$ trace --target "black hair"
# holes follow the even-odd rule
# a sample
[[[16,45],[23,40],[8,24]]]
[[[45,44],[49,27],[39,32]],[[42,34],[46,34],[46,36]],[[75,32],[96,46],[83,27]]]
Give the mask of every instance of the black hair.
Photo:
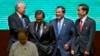
[[[37,10],[35,13],[35,17],[40,14],[44,15],[43,16],[44,19],[45,17],[45,15],[43,11],[41,10]]]
[[[88,5],[84,4],[80,4],[77,6],[82,6],[82,10],[86,11],[86,15],[87,13],[88,15],[89,9]]]
[[[18,34],[23,33],[27,36],[28,36],[28,34],[26,30],[22,29],[23,30],[19,30],[18,33]]]
[[[63,13],[65,13],[65,8],[62,6],[57,6],[57,8],[55,9],[61,8]]]

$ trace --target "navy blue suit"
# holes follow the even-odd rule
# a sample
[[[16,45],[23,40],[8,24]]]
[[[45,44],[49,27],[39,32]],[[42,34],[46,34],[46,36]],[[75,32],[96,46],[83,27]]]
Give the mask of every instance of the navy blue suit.
[[[68,51],[64,50],[64,45],[67,44],[70,46],[71,44],[71,38],[73,34],[74,26],[74,24],[72,20],[65,18],[64,19],[63,23],[60,33],[60,34],[59,36],[57,32],[58,32],[57,28],[58,30],[57,25],[57,21],[59,20],[55,19],[53,20],[49,23],[53,25],[56,36],[56,40],[57,42],[56,47],[54,53],[54,55],[53,56],[57,55],[56,54],[57,48],[59,44],[59,48],[61,55],[62,56],[70,56],[70,51]]]

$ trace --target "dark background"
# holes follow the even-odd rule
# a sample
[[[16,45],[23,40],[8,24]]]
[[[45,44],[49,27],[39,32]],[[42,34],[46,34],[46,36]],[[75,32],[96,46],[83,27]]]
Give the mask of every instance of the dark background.
[[[8,56],[7,48],[8,44],[9,38],[10,35],[8,34],[10,34],[8,30],[0,30],[0,56]],[[95,51],[95,56],[100,56],[100,51],[99,53],[100,47],[100,31],[96,31],[95,40],[94,38]]]

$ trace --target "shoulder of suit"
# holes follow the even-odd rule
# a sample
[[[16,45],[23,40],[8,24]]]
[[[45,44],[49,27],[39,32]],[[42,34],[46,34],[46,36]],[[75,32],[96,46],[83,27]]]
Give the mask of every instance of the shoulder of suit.
[[[88,20],[92,22],[96,22],[95,21],[93,18],[87,17]]]
[[[50,27],[50,23],[46,22],[44,22],[44,24],[46,27]]]
[[[63,19],[66,20],[68,23],[68,21],[74,23],[73,20],[66,18]]]
[[[35,22],[31,22],[27,25],[30,26],[35,24]]]
[[[56,17],[55,19],[51,20],[50,23],[55,22],[56,21]]]
[[[80,21],[80,19],[76,19],[75,22],[76,23]]]
[[[9,16],[8,15],[8,19],[14,18],[14,17],[18,14],[14,13]]]
[[[91,23],[95,24],[96,23],[94,19],[90,17],[87,16],[86,20],[88,24],[89,22],[91,25]]]

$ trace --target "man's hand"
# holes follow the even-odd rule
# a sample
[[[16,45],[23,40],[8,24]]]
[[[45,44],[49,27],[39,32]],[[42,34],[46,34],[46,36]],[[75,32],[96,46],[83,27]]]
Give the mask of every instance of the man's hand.
[[[70,45],[66,44],[65,43],[64,48],[67,52],[69,50],[69,46]]]
[[[74,56],[75,55],[75,51],[73,50],[71,50],[71,55]]]
[[[87,51],[85,51],[84,54],[84,56],[89,56],[90,53]]]

